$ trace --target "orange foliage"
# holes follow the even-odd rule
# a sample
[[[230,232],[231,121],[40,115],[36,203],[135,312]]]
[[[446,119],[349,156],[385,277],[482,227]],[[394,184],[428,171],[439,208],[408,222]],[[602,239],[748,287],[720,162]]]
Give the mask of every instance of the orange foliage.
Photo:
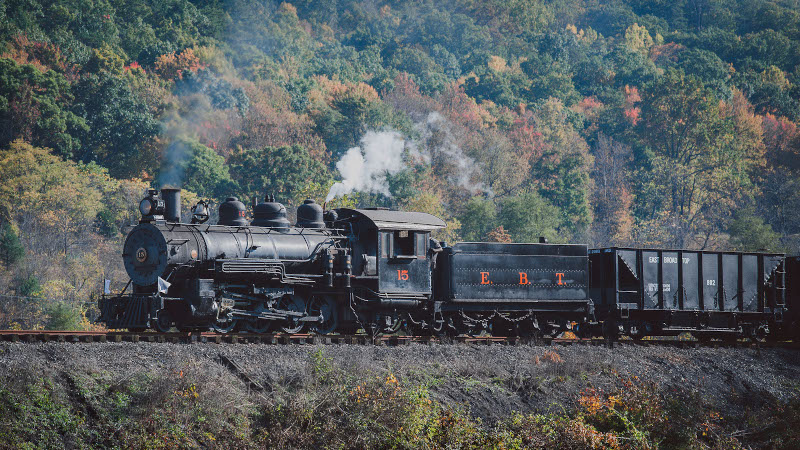
[[[512,238],[509,233],[505,230],[503,226],[499,226],[487,234],[487,239],[489,242],[508,243],[512,243]]]
[[[294,112],[289,106],[291,100],[287,92],[271,82],[262,82],[257,84],[249,83],[244,84],[243,88],[250,101],[250,107],[241,122],[241,133],[236,134],[235,144],[247,148],[262,148],[268,146],[280,147],[278,146],[298,144],[306,148],[312,156],[327,162],[328,155],[326,147],[322,140],[313,130],[313,122],[307,114],[300,115]]]
[[[42,73],[50,69],[64,72],[66,68],[66,60],[59,47],[49,43],[32,41],[24,34],[18,34],[14,36],[9,44],[10,50],[1,54],[0,57],[9,58],[20,64],[28,64],[32,65]]]
[[[466,94],[463,87],[452,83],[445,88],[436,100],[442,107],[442,113],[452,121],[456,122],[472,130],[478,130],[495,124],[495,120],[488,111],[477,104],[474,99]]]
[[[183,73],[187,71],[196,72],[204,67],[200,62],[199,59],[191,48],[188,48],[179,53],[172,52],[158,57],[154,65],[155,72],[162,78],[168,80],[182,79]]]
[[[596,98],[597,97],[591,96],[593,97],[587,97],[582,100],[575,106],[575,110],[583,114],[588,118],[594,118],[603,107],[605,105]]]
[[[315,76],[314,79],[319,87],[324,101],[329,104],[335,101],[350,97],[351,98],[362,98],[370,102],[379,101],[379,96],[376,90],[372,87],[362,82],[354,83],[343,83],[336,79],[331,79],[326,76]]]
[[[655,63],[659,65],[670,62],[674,63],[677,62],[679,54],[686,48],[683,45],[672,42],[651,47],[649,53],[649,58]]]
[[[634,105],[642,100],[637,87],[633,87],[626,85],[624,88],[625,101],[624,99],[624,109],[623,113],[625,117],[635,127],[640,119],[641,109]]]

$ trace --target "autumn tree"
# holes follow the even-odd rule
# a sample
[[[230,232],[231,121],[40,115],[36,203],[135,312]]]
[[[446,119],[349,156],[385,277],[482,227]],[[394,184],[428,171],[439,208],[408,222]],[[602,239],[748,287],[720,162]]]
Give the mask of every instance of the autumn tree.
[[[768,113],[762,120],[763,135],[766,148],[766,165],[761,176],[761,191],[757,202],[760,215],[779,233],[784,236],[800,233],[800,129],[796,124],[784,117],[778,118]],[[793,249],[798,248],[796,243]]]
[[[592,173],[595,188],[592,192],[592,202],[594,214],[594,220],[592,228],[594,233],[593,238],[594,244],[599,246],[614,245],[624,245],[630,242],[633,223],[633,213],[632,209],[633,198],[628,177],[632,155],[631,148],[600,133],[594,149],[594,163]]]
[[[0,146],[4,146],[16,139],[23,139],[36,145],[45,146],[55,149],[59,154],[69,157],[80,148],[82,135],[89,130],[85,120],[70,109],[74,97],[69,84],[64,75],[52,70],[43,71],[31,64],[19,64],[10,58],[0,58]]]
[[[530,168],[530,180],[544,198],[557,208],[558,220],[562,223],[574,234],[580,234],[587,230],[592,221],[592,215],[589,202],[591,156],[586,142],[576,129],[572,111],[566,108],[559,100],[550,99],[539,106],[529,119],[536,131],[541,134],[541,148],[531,155]],[[510,231],[512,227],[505,227]]]
[[[647,168],[640,171],[638,177],[641,182],[637,198],[639,218],[644,221],[655,220],[666,233],[666,241],[657,244],[680,248],[690,245],[705,248],[712,237],[721,230],[738,203],[751,192],[751,171],[760,158],[763,146],[757,120],[743,98],[736,99],[730,104],[721,104],[712,93],[696,79],[675,70],[668,70],[662,78],[648,85],[642,96],[642,120],[639,124],[641,143],[652,152],[647,158]]]
[[[407,200],[402,209],[408,211],[415,211],[428,213],[443,219],[446,224],[445,228],[436,230],[432,233],[432,237],[448,243],[454,243],[460,240],[460,234],[461,224],[458,219],[450,216],[446,210],[444,205],[439,196],[434,192],[428,191]]]
[[[19,228],[26,248],[35,248],[40,252],[67,257],[75,246],[84,239],[88,230],[92,230],[96,215],[100,208],[100,191],[92,187],[93,176],[87,169],[72,162],[66,162],[44,150],[19,141],[15,142],[0,152],[0,171],[5,175],[4,182],[0,187],[0,213],[4,220],[13,220]]]

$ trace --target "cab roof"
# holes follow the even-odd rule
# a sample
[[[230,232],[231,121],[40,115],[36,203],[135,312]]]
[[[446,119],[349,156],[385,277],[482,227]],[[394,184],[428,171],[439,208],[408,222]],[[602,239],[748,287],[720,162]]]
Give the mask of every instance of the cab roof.
[[[353,217],[366,220],[370,222],[379,230],[389,229],[394,230],[418,230],[429,231],[446,227],[445,222],[439,218],[430,214],[418,212],[410,212],[382,209],[361,209],[339,208],[338,211],[340,219],[344,218]]]

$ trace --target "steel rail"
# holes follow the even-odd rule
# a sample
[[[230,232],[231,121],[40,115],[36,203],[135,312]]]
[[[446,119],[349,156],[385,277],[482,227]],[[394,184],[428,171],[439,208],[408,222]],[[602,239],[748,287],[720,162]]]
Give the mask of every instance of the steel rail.
[[[0,341],[33,343],[44,342],[123,342],[253,344],[314,344],[379,345],[394,346],[412,344],[525,345],[534,346],[571,346],[575,345],[612,347],[617,346],[662,346],[682,348],[779,348],[800,349],[800,343],[784,341],[704,341],[673,339],[649,339],[641,340],[623,339],[612,341],[604,339],[503,337],[497,336],[422,336],[386,335],[373,337],[366,335],[330,335],[274,333],[270,334],[198,332],[175,332],[161,333],[149,331],[141,332],[117,331],[66,331],[44,330],[0,330]]]

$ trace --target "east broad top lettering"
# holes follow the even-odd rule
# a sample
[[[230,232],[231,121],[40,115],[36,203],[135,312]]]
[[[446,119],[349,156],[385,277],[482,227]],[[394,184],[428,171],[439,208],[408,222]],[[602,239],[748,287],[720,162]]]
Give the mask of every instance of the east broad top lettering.
[[[490,279],[490,272],[486,271],[480,271],[480,285],[490,285],[494,284]],[[557,286],[564,286],[569,283],[566,279],[564,281],[565,273],[561,272],[557,272],[553,281]],[[519,278],[518,285],[523,286],[532,284],[529,279],[528,273],[524,272],[518,272]]]

